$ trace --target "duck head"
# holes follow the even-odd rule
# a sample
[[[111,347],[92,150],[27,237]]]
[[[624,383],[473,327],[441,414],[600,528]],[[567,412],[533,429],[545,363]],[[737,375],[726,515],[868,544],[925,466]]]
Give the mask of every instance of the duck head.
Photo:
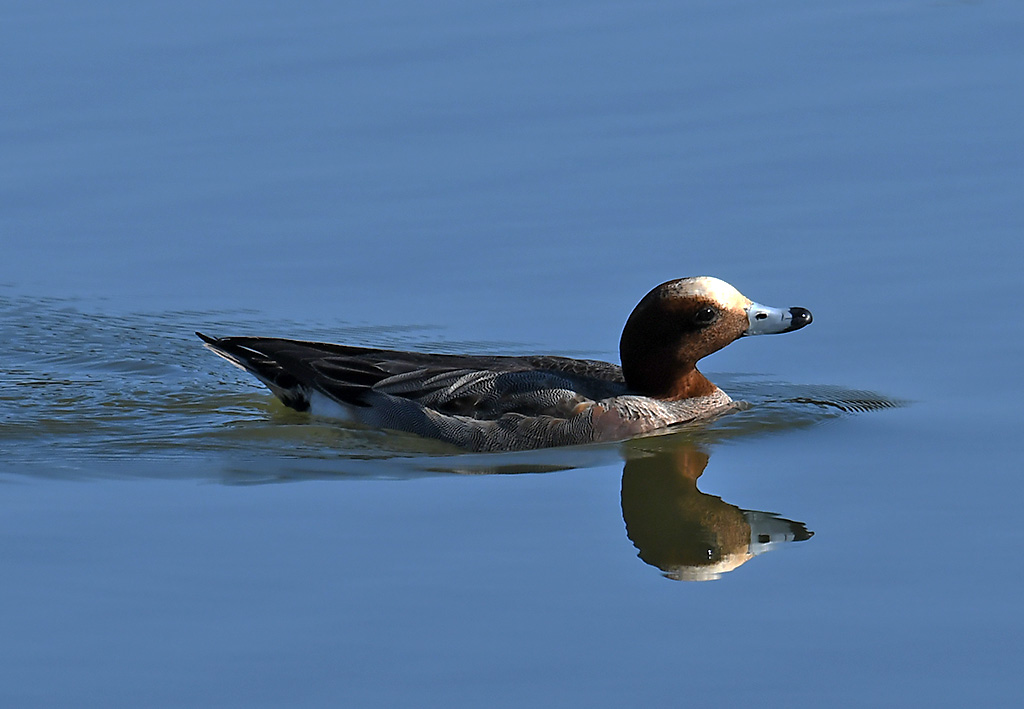
[[[801,307],[775,308],[753,302],[727,283],[714,277],[692,277],[666,282],[656,287],[641,300],[627,320],[620,342],[620,359],[626,384],[633,392],[665,400],[677,400],[708,395],[714,392],[715,386],[696,370],[696,362],[743,336],[789,332],[804,327],[812,321],[811,312]]]

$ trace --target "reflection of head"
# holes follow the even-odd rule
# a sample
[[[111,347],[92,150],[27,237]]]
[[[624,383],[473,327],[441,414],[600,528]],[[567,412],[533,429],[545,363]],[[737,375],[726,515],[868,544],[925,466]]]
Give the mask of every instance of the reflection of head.
[[[631,446],[623,473],[622,486],[622,510],[628,536],[636,547],[642,560],[662,570],[666,576],[679,580],[711,580],[740,566],[755,555],[776,547],[780,542],[805,540],[812,535],[803,524],[782,519],[769,513],[746,511],[697,490],[696,483],[708,462],[708,456],[689,443],[671,437],[673,446],[658,449],[648,443],[649,451]]]

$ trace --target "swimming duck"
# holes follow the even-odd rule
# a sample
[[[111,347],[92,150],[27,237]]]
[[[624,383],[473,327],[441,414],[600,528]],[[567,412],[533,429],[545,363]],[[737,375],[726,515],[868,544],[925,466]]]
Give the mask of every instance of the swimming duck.
[[[212,351],[256,376],[287,406],[316,415],[351,420],[368,426],[410,432],[476,451],[508,451],[618,440],[717,415],[734,406],[732,399],[695,369],[698,361],[743,336],[789,332],[811,323],[811,313],[803,308],[774,309],[751,301],[725,281],[710,277],[691,277],[665,282],[649,292],[629,315],[620,340],[621,367],[611,363],[554,356],[483,356],[415,353],[264,337],[211,337],[196,333]]]

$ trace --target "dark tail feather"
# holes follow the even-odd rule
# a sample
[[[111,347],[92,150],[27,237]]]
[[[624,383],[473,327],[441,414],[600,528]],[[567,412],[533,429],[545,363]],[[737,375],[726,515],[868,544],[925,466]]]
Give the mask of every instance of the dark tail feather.
[[[306,411],[309,407],[309,388],[272,358],[257,350],[238,343],[235,338],[212,338],[196,330],[196,334],[204,343],[207,348],[236,366],[254,375],[263,383],[286,405],[299,411]]]

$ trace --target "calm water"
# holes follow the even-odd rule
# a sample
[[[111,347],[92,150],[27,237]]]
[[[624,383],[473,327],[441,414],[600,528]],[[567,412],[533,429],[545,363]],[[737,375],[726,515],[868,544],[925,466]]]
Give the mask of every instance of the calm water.
[[[801,3],[444,3],[370,6],[179,3],[164,9],[117,3],[13,3],[0,18],[4,63],[0,174],[0,700],[9,706],[512,706],[735,705],[1018,705],[1022,692],[1021,444],[1024,332],[1016,320],[1024,223],[1024,7],[1009,2]],[[628,443],[503,455],[463,455],[411,437],[335,426],[284,409],[260,386],[202,349],[192,332],[277,335],[436,351],[553,353],[615,360],[620,327],[639,298],[661,280],[715,274],[762,303],[811,308],[815,324],[789,336],[742,340],[704,362],[705,371],[752,408],[708,425]]]

